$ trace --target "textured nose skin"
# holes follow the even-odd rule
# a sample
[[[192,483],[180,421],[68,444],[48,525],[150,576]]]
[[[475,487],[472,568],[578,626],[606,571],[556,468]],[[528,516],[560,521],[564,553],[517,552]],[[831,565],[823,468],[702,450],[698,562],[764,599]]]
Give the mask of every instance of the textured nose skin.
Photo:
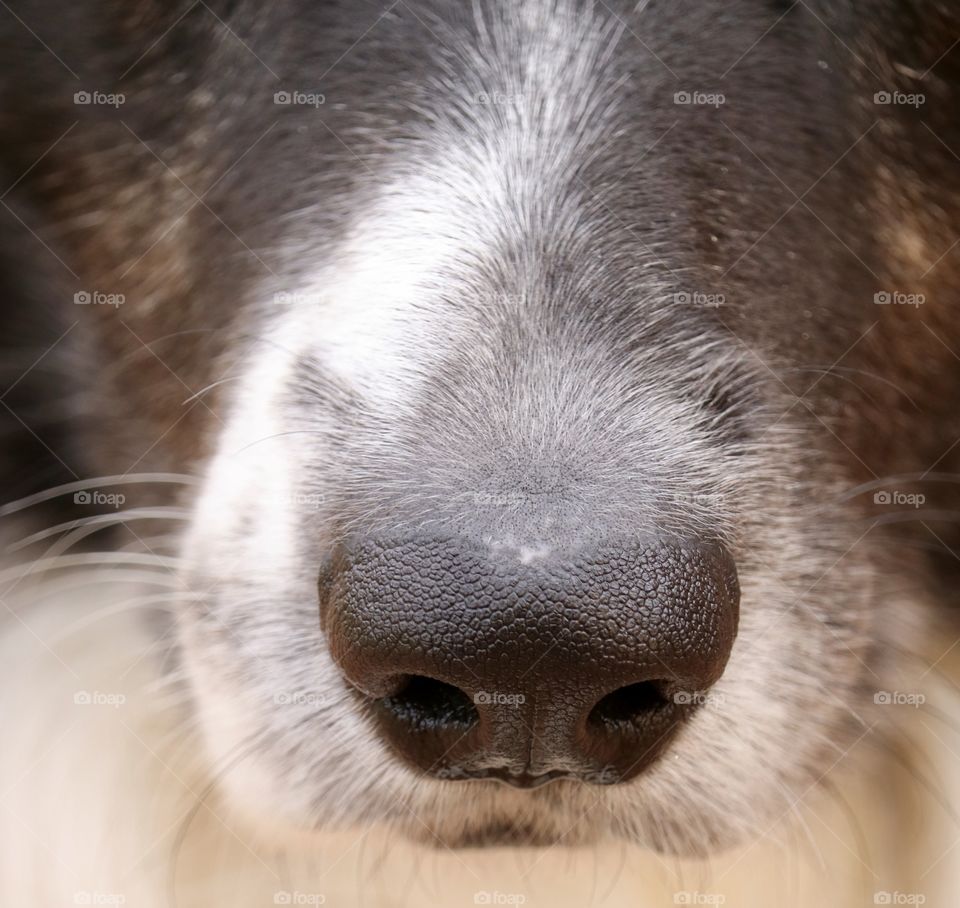
[[[533,786],[560,776],[574,776],[603,784],[629,779],[652,761],[699,699],[689,695],[716,682],[724,668],[736,633],[739,593],[733,560],[720,545],[609,545],[565,562],[527,564],[458,538],[360,543],[339,548],[320,580],[321,618],[333,656],[349,681],[363,694],[382,733],[407,763],[441,778],[498,778],[516,785]]]

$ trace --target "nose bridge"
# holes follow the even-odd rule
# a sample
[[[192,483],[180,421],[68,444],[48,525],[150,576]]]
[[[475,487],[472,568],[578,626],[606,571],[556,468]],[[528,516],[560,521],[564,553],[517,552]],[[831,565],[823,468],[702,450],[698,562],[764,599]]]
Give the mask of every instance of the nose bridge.
[[[350,681],[382,709],[389,738],[403,737],[399,750],[432,772],[434,762],[454,764],[466,774],[496,772],[543,778],[557,772],[594,773],[612,765],[625,773],[641,762],[645,751],[675,725],[680,710],[672,701],[673,692],[702,689],[720,677],[736,631],[738,594],[734,563],[721,545],[609,544],[560,560],[523,563],[462,539],[362,542],[341,548],[320,579],[321,618],[333,656]],[[424,704],[432,719],[424,722]]]

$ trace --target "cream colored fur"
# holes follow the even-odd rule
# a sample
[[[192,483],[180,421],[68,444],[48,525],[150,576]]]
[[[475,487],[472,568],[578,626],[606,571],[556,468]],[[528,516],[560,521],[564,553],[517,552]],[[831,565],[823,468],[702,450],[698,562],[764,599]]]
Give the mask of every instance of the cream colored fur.
[[[3,745],[0,754],[0,904],[5,908],[124,904],[141,908],[249,908],[279,904],[365,906],[448,906],[484,904],[626,908],[683,904],[743,906],[851,906],[885,904],[955,905],[960,885],[960,828],[948,814],[960,803],[960,736],[949,728],[960,714],[953,690],[941,671],[951,659],[911,682],[929,698],[922,707],[890,707],[902,760],[867,736],[834,767],[828,778],[833,797],[817,786],[762,841],[703,863],[663,858],[613,842],[586,849],[458,851],[418,849],[375,829],[303,838],[249,825],[222,805],[187,719],[189,704],[175,685],[161,680],[161,660],[171,647],[145,620],[145,606],[162,594],[156,585],[113,581],[132,575],[101,568],[39,584],[26,580],[5,596],[0,648],[3,670]]]

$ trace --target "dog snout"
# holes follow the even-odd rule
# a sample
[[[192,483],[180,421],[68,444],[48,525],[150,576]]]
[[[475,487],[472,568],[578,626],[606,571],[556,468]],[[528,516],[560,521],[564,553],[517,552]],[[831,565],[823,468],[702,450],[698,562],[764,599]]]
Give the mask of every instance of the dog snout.
[[[440,779],[495,779],[526,788],[566,776],[604,785],[629,780],[656,759],[679,726],[704,699],[704,692],[722,675],[736,634],[739,596],[735,564],[720,544],[607,544],[590,553],[530,563],[461,539],[350,543],[339,548],[320,578],[321,619],[333,656],[387,743],[408,765]]]

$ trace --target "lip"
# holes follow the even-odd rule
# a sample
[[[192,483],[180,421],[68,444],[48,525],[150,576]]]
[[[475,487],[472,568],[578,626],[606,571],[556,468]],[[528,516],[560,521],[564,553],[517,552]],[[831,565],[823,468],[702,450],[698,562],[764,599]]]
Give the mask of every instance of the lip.
[[[537,828],[530,826],[518,826],[508,823],[502,823],[471,829],[456,837],[444,839],[444,844],[447,848],[460,849],[535,848],[553,847],[563,838],[562,833]]]
[[[502,769],[489,769],[472,771],[459,769],[454,773],[441,771],[438,775],[446,781],[485,782],[493,782],[516,789],[529,790],[540,788],[552,782],[562,781],[604,785],[614,783],[614,777],[607,781],[602,773],[591,774],[590,778],[572,771],[554,770],[536,774],[528,773],[515,773]]]
[[[532,789],[539,788],[551,782],[562,779],[573,780],[576,776],[563,771],[551,771],[541,774],[519,773],[511,773],[504,770],[486,770],[477,773],[466,772],[463,777],[465,781],[493,781],[510,787],[522,789]]]

